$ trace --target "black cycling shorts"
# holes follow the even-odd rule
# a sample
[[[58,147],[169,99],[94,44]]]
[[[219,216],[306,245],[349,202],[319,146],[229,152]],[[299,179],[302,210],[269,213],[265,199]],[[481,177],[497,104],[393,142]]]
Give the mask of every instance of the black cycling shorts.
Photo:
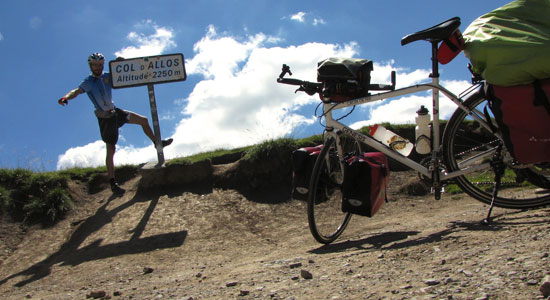
[[[129,112],[118,108],[114,108],[116,112],[114,116],[107,118],[99,118],[98,116],[98,120],[101,136],[103,141],[108,144],[115,145],[117,144],[119,133],[118,129],[128,122],[129,118]]]

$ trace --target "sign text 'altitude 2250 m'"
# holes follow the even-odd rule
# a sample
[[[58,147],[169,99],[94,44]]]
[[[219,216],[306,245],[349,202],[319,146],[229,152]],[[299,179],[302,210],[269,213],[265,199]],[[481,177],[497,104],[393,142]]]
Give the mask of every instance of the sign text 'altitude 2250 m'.
[[[112,78],[112,88],[120,88],[137,86],[178,81],[184,81],[186,77],[183,54],[170,54],[166,55],[162,55],[128,59],[109,61],[109,67]]]

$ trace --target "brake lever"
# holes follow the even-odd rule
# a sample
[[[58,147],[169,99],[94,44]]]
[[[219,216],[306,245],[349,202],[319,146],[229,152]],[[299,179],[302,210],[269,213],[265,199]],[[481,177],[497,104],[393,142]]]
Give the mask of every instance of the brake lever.
[[[301,86],[294,92],[296,93],[300,91],[302,91],[311,96],[315,95],[317,92],[317,90],[313,88],[307,88],[303,86]]]

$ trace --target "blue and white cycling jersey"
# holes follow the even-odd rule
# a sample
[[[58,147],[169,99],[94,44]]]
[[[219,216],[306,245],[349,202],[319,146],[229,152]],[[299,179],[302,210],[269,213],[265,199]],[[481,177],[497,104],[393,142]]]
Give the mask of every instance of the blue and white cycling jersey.
[[[84,79],[82,83],[78,87],[86,93],[94,105],[96,110],[103,111],[110,111],[115,108],[114,104],[112,100],[111,92],[112,88],[110,76],[110,73],[103,73],[100,77],[96,77],[91,75]]]

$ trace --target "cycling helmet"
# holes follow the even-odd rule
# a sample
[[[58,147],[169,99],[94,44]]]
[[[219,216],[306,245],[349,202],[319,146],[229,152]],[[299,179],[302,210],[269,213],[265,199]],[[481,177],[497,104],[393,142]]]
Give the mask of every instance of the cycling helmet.
[[[93,62],[97,62],[104,63],[105,59],[102,53],[97,52],[92,54],[91,54],[88,59],[88,63],[91,64]]]

